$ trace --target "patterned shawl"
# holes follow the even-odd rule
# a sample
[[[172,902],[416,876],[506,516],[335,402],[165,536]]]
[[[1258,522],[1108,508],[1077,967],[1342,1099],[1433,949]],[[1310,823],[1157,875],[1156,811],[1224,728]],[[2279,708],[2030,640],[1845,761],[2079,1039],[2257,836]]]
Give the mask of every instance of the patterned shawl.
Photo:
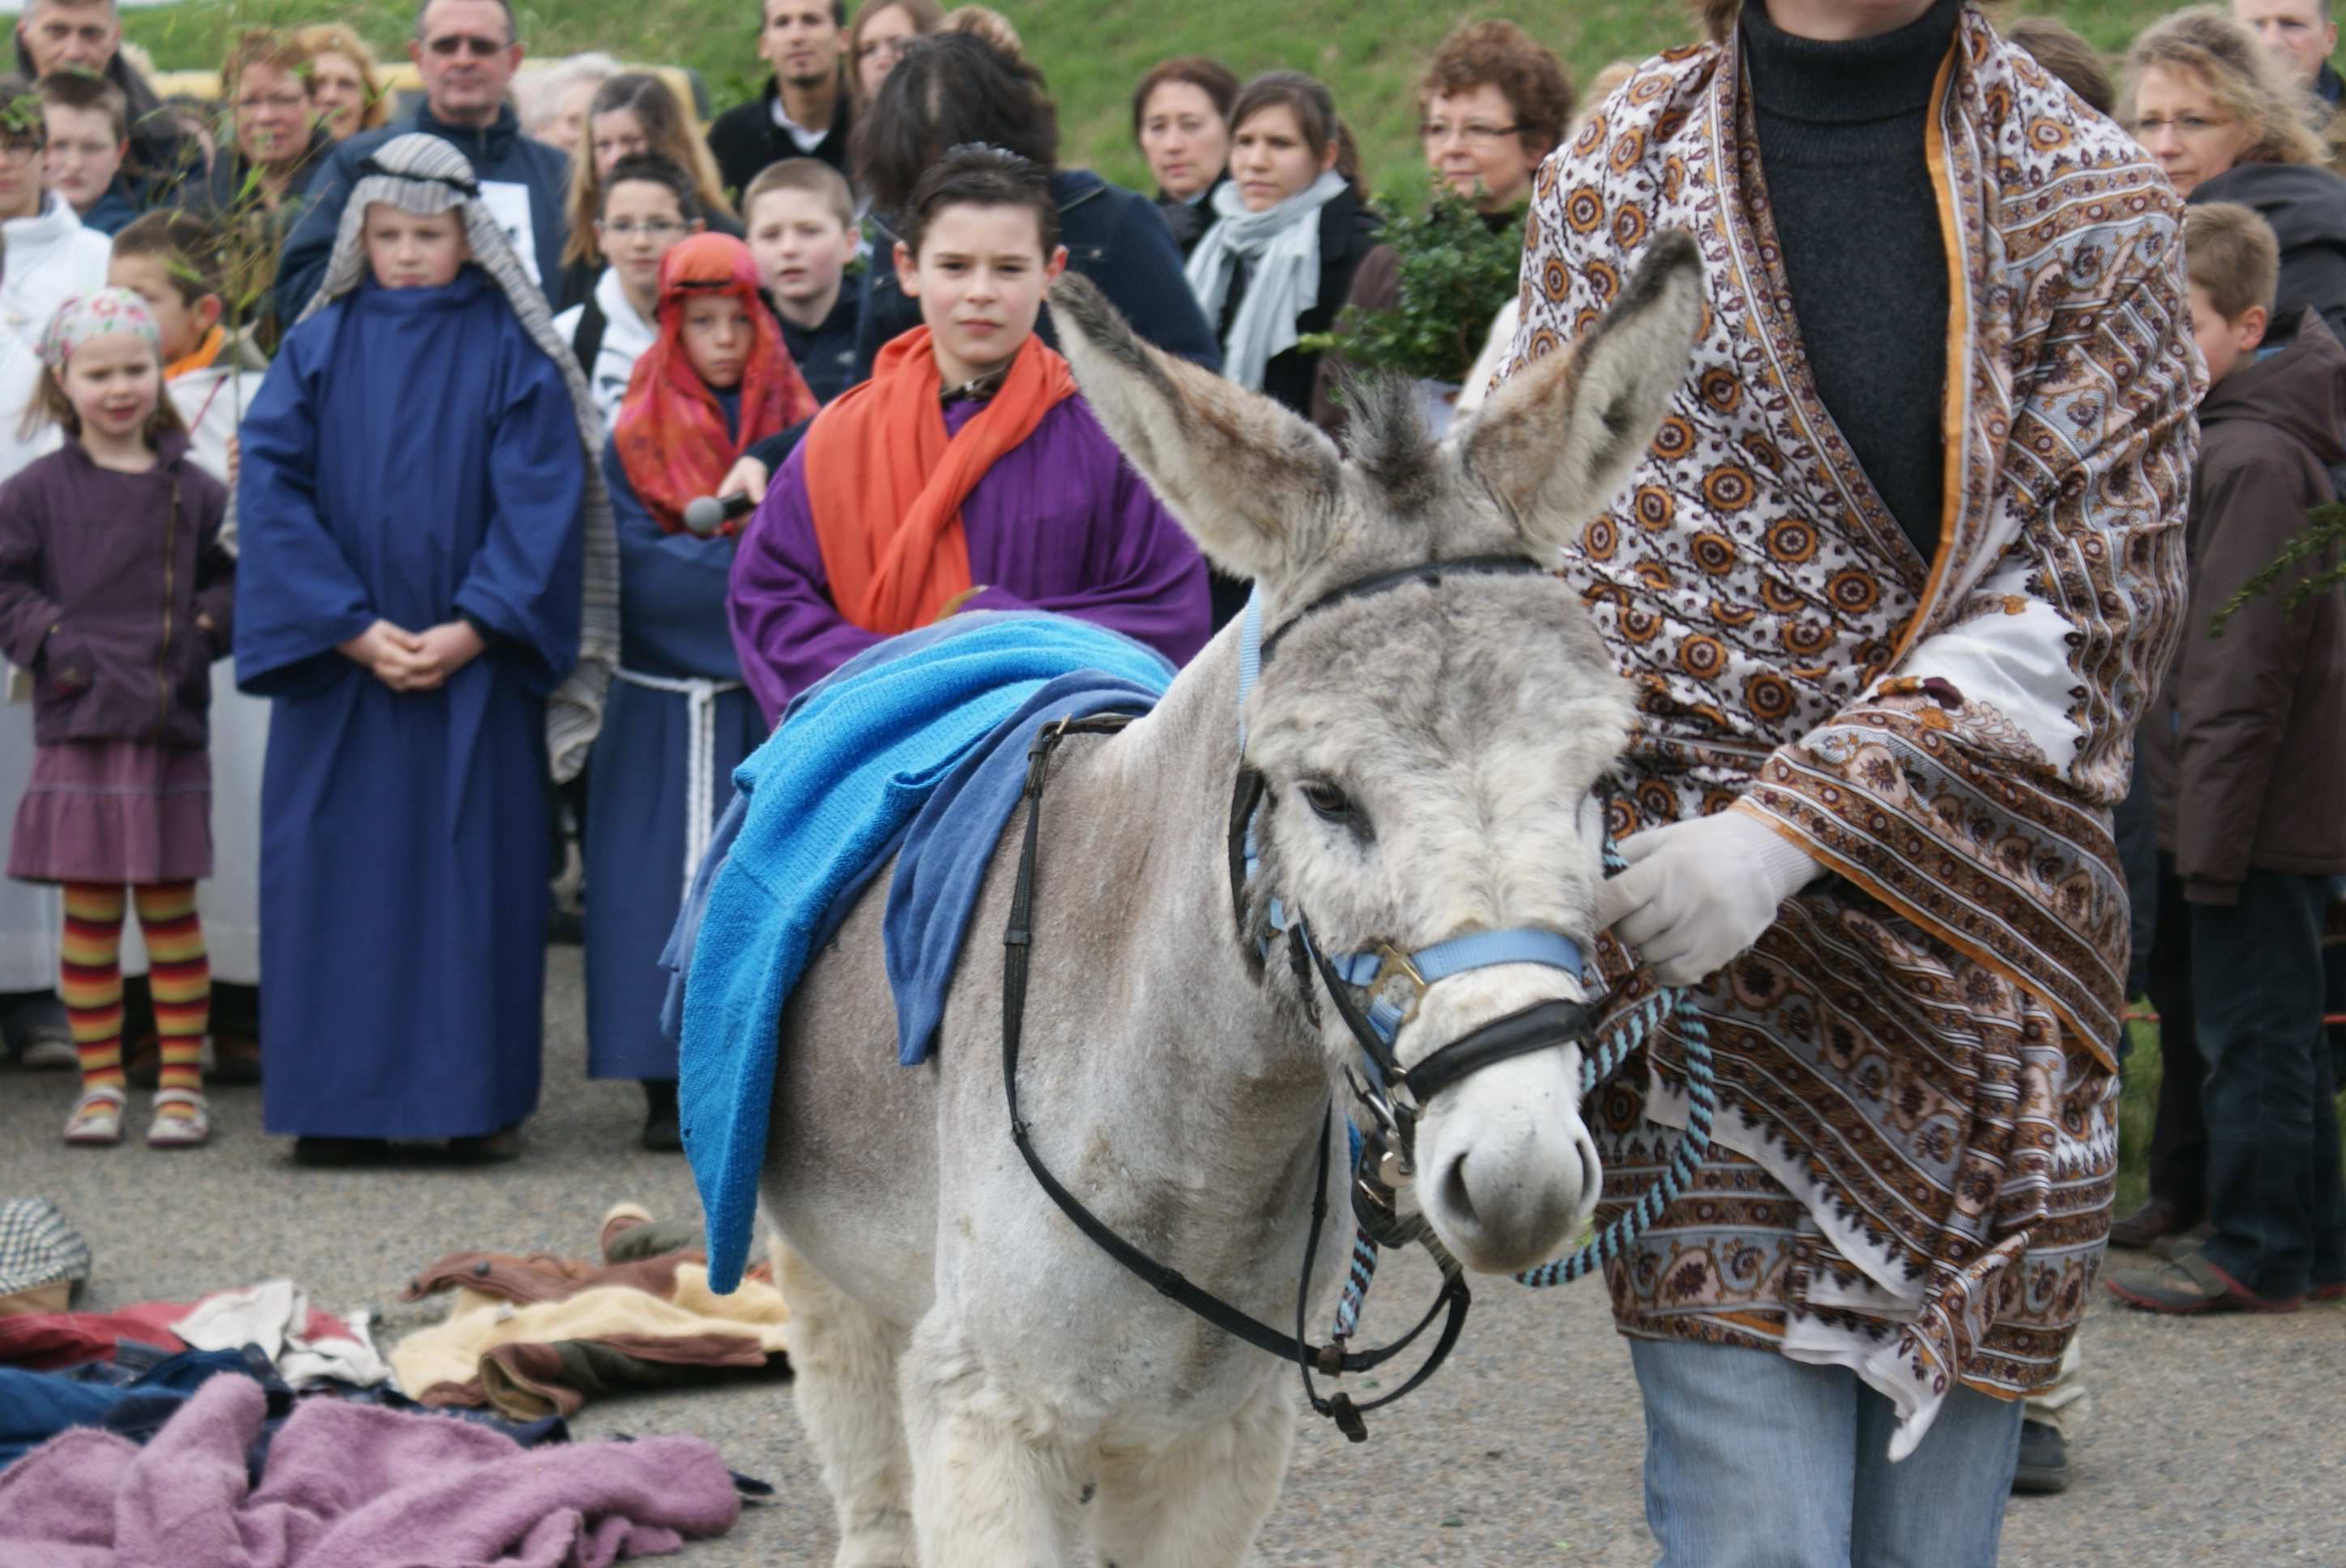
[[[368,269],[362,236],[367,208],[378,202],[422,216],[461,208],[473,259],[498,284],[527,335],[561,370],[574,407],[585,463],[583,619],[579,657],[574,673],[549,698],[546,724],[550,771],[557,781],[567,781],[582,769],[596,735],[619,648],[617,542],[600,462],[606,433],[575,356],[554,329],[544,296],[515,259],[507,238],[478,197],[474,171],[465,157],[440,137],[412,133],[392,138],[373,149],[349,197],[323,280],[302,312],[303,320],[359,286]]]
[[[1722,1096],[1714,1163],[1610,1281],[1627,1332],[1771,1346],[1804,1360],[1851,1365],[1901,1406],[1895,1458],[1918,1441],[1954,1380],[2007,1396],[2047,1384],[2083,1308],[2106,1231],[2116,1152],[2114,1075],[2129,932],[2107,809],[2127,790],[2133,729],[2173,648],[2183,605],[2183,535],[2200,372],[2191,346],[2177,199],[2141,150],[1965,8],[1933,101],[1926,148],[1950,251],[1946,495],[1936,559],[1922,560],[1872,489],[1814,390],[1777,252],[1735,38],[1648,60],[1541,170],[1529,225],[1514,366],[1566,346],[1617,293],[1651,234],[1681,227],[1703,249],[1709,304],[1689,375],[1634,479],[1565,562],[1641,697],[1641,729],[1621,768],[1617,832],[1741,803],[1837,872],[1792,899],[1754,952],[1706,982]],[[1684,1108],[1674,1041],[1656,1047],[1648,1086],[1609,1095],[1602,1119],[1610,1204],[1650,1181]]]

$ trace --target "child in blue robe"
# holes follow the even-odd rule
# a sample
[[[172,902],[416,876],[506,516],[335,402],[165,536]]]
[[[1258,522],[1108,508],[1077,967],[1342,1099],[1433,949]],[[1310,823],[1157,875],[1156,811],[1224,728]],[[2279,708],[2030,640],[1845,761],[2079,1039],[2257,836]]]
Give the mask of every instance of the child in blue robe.
[[[240,687],[274,700],[263,784],[261,881],[265,1115],[269,1132],[295,1135],[297,1161],[342,1165],[380,1154],[388,1140],[444,1141],[454,1158],[510,1158],[538,1095],[547,894],[549,739],[570,758],[581,726],[547,711],[590,643],[587,687],[616,642],[607,506],[588,466],[601,433],[574,363],[484,207],[463,157],[436,138],[408,136],[377,149],[348,207],[326,283],[291,332],[243,425],[239,518],[243,566],[235,646]]]

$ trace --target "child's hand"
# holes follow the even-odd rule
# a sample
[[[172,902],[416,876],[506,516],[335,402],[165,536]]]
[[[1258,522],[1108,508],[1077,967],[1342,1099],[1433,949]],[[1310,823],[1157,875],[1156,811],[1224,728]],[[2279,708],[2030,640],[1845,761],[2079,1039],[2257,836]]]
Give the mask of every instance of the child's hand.
[[[365,631],[337,645],[337,651],[367,669],[393,691],[419,690],[418,679],[426,670],[422,639],[388,621],[379,618]]]
[[[421,690],[435,688],[486,649],[481,636],[469,624],[460,619],[428,628],[415,638],[421,670],[406,689]]]
[[[206,631],[217,631],[217,625],[208,612],[199,612],[196,620],[196,625],[199,629]]]
[[[742,456],[726,475],[713,493],[716,496],[741,494],[748,495],[753,504],[762,504],[770,481],[770,474],[766,465],[754,457]]]

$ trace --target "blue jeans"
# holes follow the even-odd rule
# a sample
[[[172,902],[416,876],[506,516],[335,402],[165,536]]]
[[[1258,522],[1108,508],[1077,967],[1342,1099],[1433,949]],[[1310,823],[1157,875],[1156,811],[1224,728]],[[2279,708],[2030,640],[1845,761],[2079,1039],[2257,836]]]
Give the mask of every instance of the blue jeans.
[[[1648,1523],[1663,1552],[1657,1568],[1993,1568],[2017,1454],[2023,1406],[1959,1387],[1949,1396],[1916,1452],[1893,1465],[1886,1455],[1897,1418],[1892,1402],[1845,1368],[1803,1365],[1770,1351],[1687,1341],[1630,1340],[1648,1433],[1645,1469]]]

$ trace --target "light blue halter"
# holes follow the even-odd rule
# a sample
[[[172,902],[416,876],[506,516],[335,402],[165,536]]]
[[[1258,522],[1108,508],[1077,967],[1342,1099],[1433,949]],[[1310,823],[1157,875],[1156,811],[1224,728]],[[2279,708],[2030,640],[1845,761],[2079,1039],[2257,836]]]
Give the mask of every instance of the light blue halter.
[[[1326,955],[1326,967],[1345,983],[1369,993],[1366,1018],[1388,1049],[1402,1026],[1413,1020],[1426,992],[1435,983],[1455,975],[1501,964],[1531,962],[1563,970],[1582,983],[1586,965],[1579,944],[1561,933],[1535,927],[1471,932],[1407,953],[1385,943],[1370,952]],[[1272,642],[1319,608],[1341,598],[1359,597],[1414,580],[1435,585],[1446,575],[1539,570],[1535,564],[1515,557],[1477,557],[1453,563],[1433,563],[1366,578],[1313,603],[1273,634]],[[1244,707],[1260,674],[1265,653],[1261,626],[1261,594],[1257,587],[1242,613],[1239,667],[1239,747],[1241,773],[1252,773],[1245,761],[1246,734]],[[1257,859],[1252,810],[1243,825],[1245,876],[1250,882]],[[1280,899],[1269,900],[1269,916],[1274,931],[1286,932],[1290,924]],[[1399,976],[1410,983],[1405,999],[1398,998],[1390,982]],[[1372,1070],[1386,1067],[1371,1054]]]

